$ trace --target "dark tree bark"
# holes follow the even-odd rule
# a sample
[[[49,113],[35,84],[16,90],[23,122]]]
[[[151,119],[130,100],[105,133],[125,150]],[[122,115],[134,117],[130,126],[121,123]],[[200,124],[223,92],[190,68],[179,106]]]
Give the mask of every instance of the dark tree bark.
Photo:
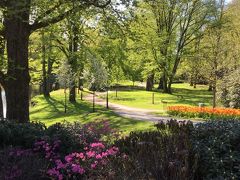
[[[4,61],[4,56],[5,46],[5,42],[4,37],[1,37],[0,35],[0,70],[2,68]]]
[[[30,78],[29,74],[28,55],[29,35],[30,37],[29,24],[30,0],[19,0],[19,2],[11,1],[9,3],[10,6],[7,10],[5,18],[5,36],[7,44],[8,63],[7,80],[5,90],[6,88],[7,106],[7,118],[10,120],[14,120],[18,122],[29,122],[29,86]],[[21,11],[18,10],[21,9]]]
[[[162,89],[163,91],[163,92],[167,93],[168,92],[167,87],[167,79],[165,71],[161,77],[160,76],[159,86],[158,84],[158,89]]]
[[[79,78],[78,83],[78,93],[83,90],[83,79]]]
[[[70,41],[69,47],[70,53],[71,53],[69,57],[70,57],[69,63],[74,73],[76,72],[76,68],[75,66],[77,63],[77,58],[75,53],[78,51],[78,37],[77,32],[78,34],[77,27],[76,25],[72,25],[72,36],[74,36],[70,39],[69,43]],[[69,101],[72,103],[76,102],[76,85],[74,80],[73,79],[71,86],[70,85]]]
[[[1,85],[0,87],[0,120],[3,119],[3,106],[1,94]]]
[[[147,79],[146,88],[147,91],[152,91],[152,90],[154,86],[154,74],[153,73],[149,75]]]
[[[163,77],[161,75],[159,82],[158,89],[163,89],[164,83]]]
[[[208,90],[209,91],[213,91],[213,88],[211,84],[210,83]]]
[[[47,75],[46,64],[46,51],[45,40],[45,36],[43,31],[42,34],[42,70],[43,82],[42,80],[43,95],[46,97],[50,97],[50,95],[48,85]]]
[[[29,122],[29,86],[30,78],[29,71],[28,52],[29,38],[30,34],[36,30],[56,23],[82,8],[86,8],[92,5],[102,8],[106,7],[111,1],[109,0],[105,4],[100,4],[99,1],[93,1],[87,0],[83,1],[84,5],[83,4],[78,7],[72,8],[52,18],[45,18],[60,6],[66,3],[62,1],[54,7],[49,9],[44,13],[37,18],[34,24],[29,25],[30,8],[31,4],[31,0],[0,0],[0,7],[4,9],[4,29],[0,31],[0,35],[4,35],[7,44],[8,64],[7,74],[3,74],[0,70],[0,82],[3,86],[6,91],[7,105],[7,118],[10,120],[19,122],[23,123],[25,122]]]

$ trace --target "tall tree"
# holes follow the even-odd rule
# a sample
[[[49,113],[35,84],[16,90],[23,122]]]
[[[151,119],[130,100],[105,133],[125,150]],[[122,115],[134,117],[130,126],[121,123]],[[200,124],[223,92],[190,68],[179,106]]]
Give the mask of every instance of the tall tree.
[[[0,9],[4,9],[4,28],[1,29],[0,34],[6,39],[7,45],[8,66],[7,73],[8,74],[0,73],[0,83],[5,87],[6,91],[8,109],[7,110],[7,118],[11,120],[15,120],[19,122],[29,122],[29,84],[30,80],[29,69],[28,52],[29,38],[30,34],[38,29],[49,26],[51,24],[57,23],[75,11],[84,10],[92,5],[98,7],[103,8],[111,2],[111,0],[105,1],[98,0],[98,1],[87,0],[81,1],[76,1],[77,6],[73,7],[71,1],[51,1],[17,0],[0,0]],[[40,5],[44,5],[46,3],[44,8],[42,10]],[[48,10],[44,9],[48,7]]]
[[[154,60],[158,65],[158,70],[162,71],[161,76],[161,87],[165,90],[163,92],[172,93],[171,86],[182,58],[185,54],[186,49],[197,37],[202,35],[195,32],[200,32],[200,31],[206,23],[208,12],[206,1],[196,0],[183,0],[179,1],[173,0],[145,0],[143,5],[145,22],[145,27],[154,29],[153,34],[149,36],[149,42],[147,48],[151,49],[153,56]],[[153,18],[155,22],[152,21]]]

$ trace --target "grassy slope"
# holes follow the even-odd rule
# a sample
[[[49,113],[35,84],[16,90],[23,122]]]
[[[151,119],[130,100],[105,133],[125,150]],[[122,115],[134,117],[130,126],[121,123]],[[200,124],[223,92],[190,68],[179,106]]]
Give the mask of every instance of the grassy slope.
[[[168,102],[168,106],[177,105],[185,105],[198,106],[198,103],[204,103],[208,106],[210,106],[212,97],[211,92],[207,92],[207,86],[199,85],[198,85],[196,89],[190,86],[186,83],[182,84],[173,84],[173,93],[172,95],[159,92],[155,92],[154,94],[155,98],[155,104],[152,104],[152,92],[147,92],[144,90],[136,90],[122,91],[122,90],[118,92],[118,97],[115,97],[115,93],[113,92],[109,94],[109,101],[115,103],[125,105],[131,107],[158,110],[164,110],[167,108],[161,102],[162,100]],[[103,98],[105,98],[104,95]]]
[[[78,99],[76,104],[72,104],[68,103],[68,110],[66,114],[64,112],[64,94],[62,90],[51,92],[51,98],[46,99],[42,96],[36,96],[33,100],[37,104],[30,109],[30,115],[31,121],[39,121],[44,123],[48,126],[55,123],[64,121],[65,120],[69,122],[79,121],[85,123],[99,119],[109,119],[113,127],[117,128],[120,130],[129,132],[133,130],[141,130],[145,129],[152,128],[152,123],[148,122],[138,121],[125,118],[119,116],[113,112],[104,108],[105,107],[96,106],[96,112],[92,114],[92,104],[82,101]]]

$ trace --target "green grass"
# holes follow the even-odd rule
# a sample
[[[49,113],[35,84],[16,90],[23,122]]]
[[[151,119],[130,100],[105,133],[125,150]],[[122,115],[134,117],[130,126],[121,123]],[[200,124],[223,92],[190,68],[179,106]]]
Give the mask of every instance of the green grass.
[[[159,111],[167,110],[167,106],[178,105],[183,105],[198,106],[198,103],[204,103],[208,106],[212,105],[211,104],[212,97],[211,92],[207,91],[207,86],[202,85],[198,85],[196,89],[195,89],[188,84],[186,83],[182,83],[184,84],[173,84],[173,94],[166,94],[158,91],[154,91],[155,102],[152,105],[152,98],[153,92],[148,92],[144,90],[122,90],[118,91],[118,95],[116,98],[116,95],[114,91],[109,94],[109,101],[115,103],[131,107],[147,109]],[[162,101],[167,102],[167,105],[162,103]],[[103,94],[102,98],[106,98]]]
[[[92,113],[92,106],[89,102],[81,101],[78,96],[77,103],[71,104],[73,103],[68,103],[68,109],[66,115],[64,112],[64,95],[63,90],[59,90],[51,93],[51,98],[45,98],[43,95],[37,96],[32,99],[36,104],[35,106],[30,108],[30,117],[31,121],[38,121],[43,123],[49,126],[55,123],[60,122],[66,121],[71,122],[80,121],[78,122],[85,123],[90,122],[99,119],[106,119],[110,120],[112,127],[116,128],[122,131],[129,132],[135,130],[140,130],[151,129],[153,124],[152,122],[139,121],[121,117],[116,114],[111,110],[107,110],[103,107],[99,106],[96,106],[96,112]]]

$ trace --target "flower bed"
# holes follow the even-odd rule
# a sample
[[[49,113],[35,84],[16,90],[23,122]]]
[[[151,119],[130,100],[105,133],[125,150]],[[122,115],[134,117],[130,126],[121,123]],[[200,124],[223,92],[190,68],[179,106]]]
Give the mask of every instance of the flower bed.
[[[207,119],[213,119],[221,117],[222,118],[235,118],[240,119],[240,109],[221,108],[200,107],[186,106],[171,106],[169,107],[168,108],[168,114],[175,116],[188,117],[193,118],[197,117]]]

